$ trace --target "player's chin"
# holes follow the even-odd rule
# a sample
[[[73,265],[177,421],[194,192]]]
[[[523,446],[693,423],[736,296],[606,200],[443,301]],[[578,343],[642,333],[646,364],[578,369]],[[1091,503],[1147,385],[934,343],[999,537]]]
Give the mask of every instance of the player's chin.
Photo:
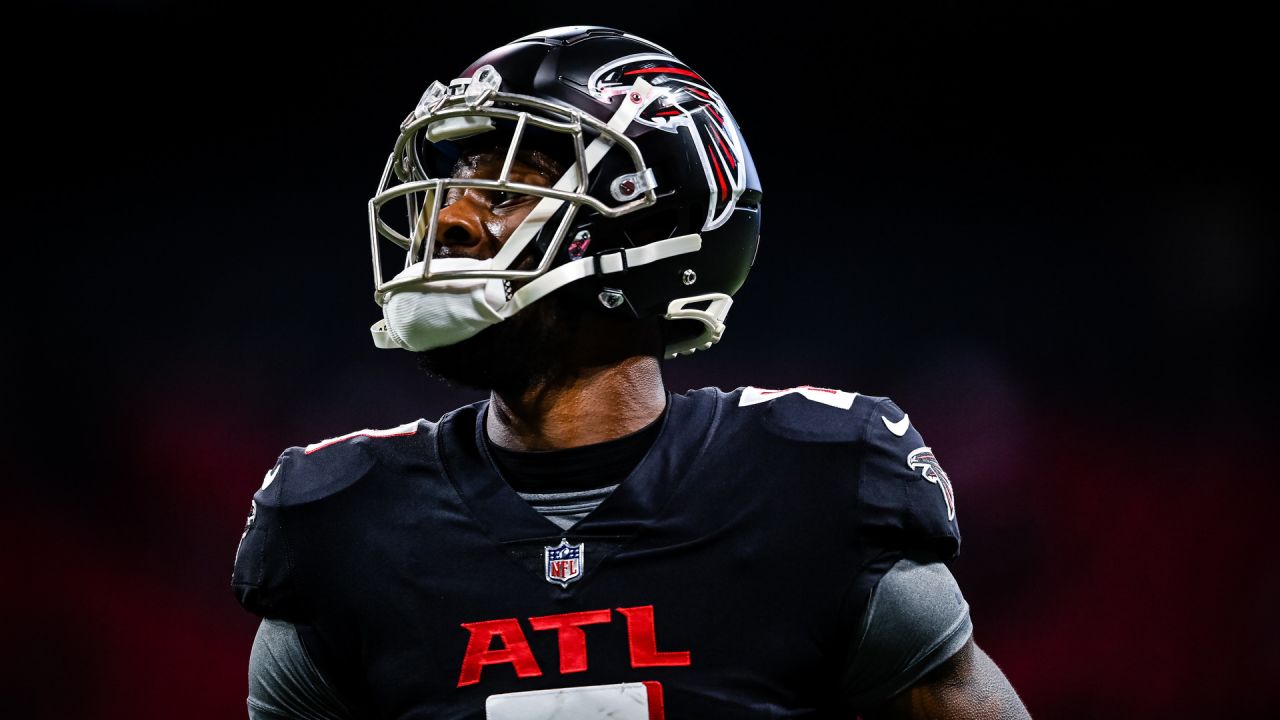
[[[533,388],[550,382],[567,369],[564,365],[566,348],[575,334],[571,314],[562,313],[557,297],[553,295],[504,321],[489,327],[474,336],[453,345],[419,352],[419,365],[425,372],[451,385],[496,392],[502,395],[520,395]]]

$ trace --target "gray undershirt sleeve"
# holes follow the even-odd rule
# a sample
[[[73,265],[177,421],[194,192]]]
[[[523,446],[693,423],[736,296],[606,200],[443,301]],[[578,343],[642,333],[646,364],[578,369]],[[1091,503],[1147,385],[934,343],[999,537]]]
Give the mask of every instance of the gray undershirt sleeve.
[[[856,708],[869,709],[876,707],[914,684],[961,649],[972,635],[969,607],[947,566],[930,556],[902,558],[885,574],[874,588],[861,624],[858,643],[846,666],[844,688]]]
[[[355,717],[337,696],[308,656],[295,627],[289,622],[264,618],[259,626],[250,655],[249,674],[248,714],[251,720],[351,720]]]

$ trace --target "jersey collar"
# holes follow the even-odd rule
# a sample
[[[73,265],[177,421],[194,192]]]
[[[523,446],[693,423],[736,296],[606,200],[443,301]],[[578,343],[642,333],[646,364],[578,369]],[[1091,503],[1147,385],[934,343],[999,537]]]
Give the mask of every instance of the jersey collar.
[[[503,543],[558,538],[630,538],[645,527],[661,526],[668,504],[695,466],[709,442],[718,418],[718,406],[712,393],[675,394],[668,392],[668,411],[653,446],[616,490],[597,508],[568,530],[563,530],[534,510],[502,477],[485,448],[485,421],[489,403],[485,400],[459,409],[442,418],[437,438],[446,475],[474,517],[492,537]]]

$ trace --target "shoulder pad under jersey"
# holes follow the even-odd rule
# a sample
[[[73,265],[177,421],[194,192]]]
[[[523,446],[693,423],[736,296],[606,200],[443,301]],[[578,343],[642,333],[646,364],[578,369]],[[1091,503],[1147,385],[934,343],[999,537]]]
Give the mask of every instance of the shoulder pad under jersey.
[[[906,413],[888,398],[810,386],[777,390],[747,387],[739,392],[736,407],[759,414],[761,424],[770,434],[801,443],[844,443],[856,448],[856,467],[848,468],[848,477],[857,481],[858,524],[885,549],[929,548],[947,561],[957,554],[960,542],[954,493],[949,477]]]
[[[951,481],[933,450],[925,441],[907,413],[886,397],[860,396],[867,401],[867,418],[861,445],[858,494],[860,514],[871,528],[876,528],[889,545],[907,550],[924,548],[936,552],[945,562],[959,553],[960,537],[956,516],[956,501]]]
[[[254,496],[259,505],[286,506],[305,504],[334,494],[359,481],[376,463],[382,439],[411,436],[420,432],[421,420],[388,429],[364,429],[310,444],[303,448],[293,447],[285,451],[267,476],[261,489]]]
[[[771,389],[748,386],[740,389],[736,407],[759,414],[764,428],[775,435],[801,442],[854,442],[861,436],[869,403],[857,393],[808,385],[782,389]]]
[[[287,448],[266,474],[261,486],[253,496],[250,514],[236,551],[232,582],[233,591],[243,606],[257,615],[292,619],[296,614],[295,567],[287,516],[290,509],[333,496],[364,478],[377,463],[381,454],[391,450],[381,446],[387,439],[416,435],[424,423],[416,421],[390,429],[357,431],[306,446]]]

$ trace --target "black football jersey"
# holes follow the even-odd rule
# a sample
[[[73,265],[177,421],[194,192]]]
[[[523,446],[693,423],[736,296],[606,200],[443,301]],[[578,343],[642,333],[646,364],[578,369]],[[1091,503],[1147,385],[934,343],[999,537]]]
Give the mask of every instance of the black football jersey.
[[[960,545],[949,478],[902,410],[887,399],[806,386],[784,390],[710,388],[668,396],[668,413],[651,451],[599,507],[564,531],[520,499],[488,458],[483,435],[487,401],[460,408],[435,423],[422,421],[387,430],[363,431],[283,453],[264,481],[236,555],[232,587],[248,611],[294,622],[309,653],[340,693],[372,718],[550,718],[557,708],[590,708],[617,718],[849,718],[852,710],[841,682],[870,590],[889,566],[908,552],[925,551],[950,560]]]

